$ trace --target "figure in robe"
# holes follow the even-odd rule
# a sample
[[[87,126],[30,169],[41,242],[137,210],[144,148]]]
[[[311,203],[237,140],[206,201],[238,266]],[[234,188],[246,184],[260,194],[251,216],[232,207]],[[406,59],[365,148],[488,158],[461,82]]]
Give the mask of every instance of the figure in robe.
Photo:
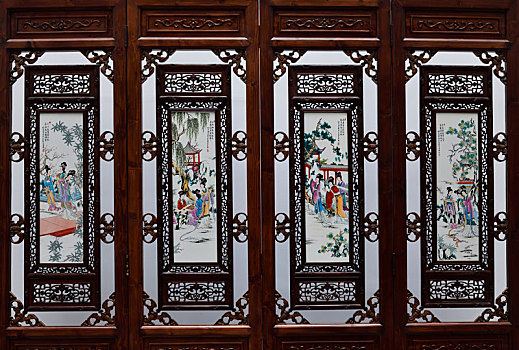
[[[202,209],[200,217],[201,218],[208,216],[211,212],[211,210],[213,206],[213,195],[212,191],[208,188],[207,187],[207,180],[206,178],[202,178],[200,182],[201,187],[201,191]]]
[[[197,226],[199,220],[202,213],[202,209],[203,205],[202,197],[200,193],[200,190],[197,189],[193,191],[193,193],[196,197],[195,203],[193,209],[190,210],[188,216],[188,224],[193,226]]]
[[[346,218],[345,208],[347,209],[345,202],[345,192],[346,190],[344,182],[342,182],[342,176],[339,171],[336,175],[336,180],[337,184],[332,187],[332,191],[334,195],[335,201],[335,215],[339,218]]]
[[[316,214],[322,213],[326,213],[326,209],[324,208],[322,198],[322,194],[321,192],[324,187],[322,184],[323,175],[319,173],[316,177],[316,181],[312,180],[311,185],[312,196],[312,200],[314,204],[314,209]]]
[[[336,185],[339,190],[342,199],[339,200],[342,201],[342,205],[343,211],[348,211],[348,205],[347,207],[348,202],[347,197],[347,186],[344,181],[343,181],[341,172],[337,172],[336,177]]]
[[[453,191],[451,187],[447,187],[447,194],[444,199],[444,205],[447,218],[449,223],[455,222],[456,215],[454,205],[454,199],[452,195]]]
[[[50,173],[50,167],[47,165],[45,165],[45,175],[43,180],[42,181],[42,185],[47,198],[48,208],[49,211],[59,211],[59,209],[56,205],[56,202],[54,196],[54,180]]]

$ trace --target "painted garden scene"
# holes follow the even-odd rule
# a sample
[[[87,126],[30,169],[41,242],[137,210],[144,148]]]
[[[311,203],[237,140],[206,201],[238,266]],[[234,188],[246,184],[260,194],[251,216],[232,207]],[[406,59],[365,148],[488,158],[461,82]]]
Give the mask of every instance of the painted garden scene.
[[[305,193],[304,192],[306,262],[349,262],[349,236],[348,147],[348,129],[347,115],[343,113],[304,113],[304,149]]]
[[[436,173],[437,243],[437,261],[479,261],[479,238],[480,234],[479,221],[479,189],[478,126],[478,115],[474,113],[437,113],[436,118]]]
[[[174,262],[205,262],[214,263],[218,261],[217,221],[217,159],[215,125],[215,112],[171,112],[171,119],[173,193],[174,215],[173,221],[174,233]]]
[[[42,113],[40,117],[39,158],[39,191],[40,263],[78,263],[83,262],[83,152],[83,113]]]

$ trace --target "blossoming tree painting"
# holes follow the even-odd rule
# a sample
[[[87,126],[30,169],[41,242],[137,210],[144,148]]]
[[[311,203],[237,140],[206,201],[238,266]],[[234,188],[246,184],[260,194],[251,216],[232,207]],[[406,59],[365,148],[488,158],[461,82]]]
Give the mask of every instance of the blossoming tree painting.
[[[304,151],[305,183],[305,216],[306,262],[349,262],[349,215],[348,200],[349,196],[348,187],[348,128],[347,115],[343,113],[304,113]]]
[[[437,261],[479,261],[479,190],[478,125],[478,115],[474,113],[437,113],[436,120],[437,143],[436,148],[436,174],[437,184],[436,197],[437,219]]]
[[[217,217],[217,160],[215,122],[215,112],[171,112],[172,159],[173,179],[173,194],[174,216],[173,222],[174,232],[174,262],[218,262]]]
[[[40,117],[39,130],[39,196],[40,263],[76,263],[83,262],[83,117],[83,113],[41,113]]]

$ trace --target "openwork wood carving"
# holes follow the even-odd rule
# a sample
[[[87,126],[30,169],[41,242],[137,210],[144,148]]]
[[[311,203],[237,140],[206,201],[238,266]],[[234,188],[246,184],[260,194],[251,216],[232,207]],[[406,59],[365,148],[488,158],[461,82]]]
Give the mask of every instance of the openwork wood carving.
[[[409,291],[407,291],[407,302],[409,310],[408,311],[408,323],[415,323],[421,321],[428,323],[436,322],[440,322],[440,320],[434,316],[434,315],[431,311],[427,310],[420,306],[420,302],[417,297],[416,297]]]
[[[406,65],[405,73],[406,75],[406,81],[408,81],[418,72],[418,68],[422,65],[428,62],[437,52],[437,50],[426,50],[422,51],[405,51]]]
[[[488,64],[493,68],[494,75],[501,80],[503,84],[507,85],[506,61],[506,53],[498,51],[495,52],[483,51],[478,50],[473,52],[483,63]]]
[[[284,213],[278,213],[275,217],[275,239],[277,242],[282,243],[286,241],[290,236],[290,220],[288,216]]]
[[[367,161],[372,162],[376,161],[378,158],[378,136],[376,132],[368,132],[364,137],[362,140],[363,144],[363,151],[364,157]]]
[[[247,157],[247,134],[243,131],[236,131],[233,135],[233,136],[231,140],[232,154],[235,159],[239,161],[245,160]]]
[[[419,240],[420,236],[421,229],[422,223],[419,214],[415,212],[412,212],[407,214],[406,222],[407,234],[407,240],[410,242],[415,242]]]
[[[150,213],[146,213],[143,217],[143,238],[144,242],[149,243],[147,244],[152,243],[156,240],[158,233],[157,220],[156,216]]]
[[[156,156],[158,149],[157,139],[154,133],[150,131],[145,131],[142,135],[142,159],[146,161],[150,161],[154,159]]]
[[[407,133],[406,144],[406,158],[410,161],[414,161],[418,159],[420,155],[421,151],[421,139],[417,132],[411,131]]]
[[[508,239],[509,237],[509,233],[508,222],[509,224],[508,215],[504,212],[500,212],[495,215],[494,220],[494,238],[500,241],[504,241]]]
[[[237,213],[234,217],[233,222],[233,235],[236,241],[240,243],[243,243],[247,241],[248,237],[248,219],[247,214],[246,214],[242,212],[241,213]]]
[[[100,68],[102,74],[105,75],[113,84],[114,76],[114,72],[112,66],[112,51],[100,51],[100,53],[95,50],[81,50],[81,53],[91,62],[97,64]]]
[[[28,312],[24,310],[24,306],[22,302],[16,298],[16,296],[11,292],[9,292],[9,299],[10,307],[12,310],[13,314],[11,317],[9,325],[15,327],[26,325],[30,327],[41,327],[46,325],[40,321],[36,315],[27,313]]]
[[[493,156],[496,161],[501,162],[505,161],[507,159],[508,151],[508,143],[507,136],[505,133],[501,132],[495,135],[493,139],[492,146]]]
[[[223,62],[227,63],[232,66],[234,73],[245,83],[247,82],[246,73],[246,65],[245,50],[232,50],[212,49],[213,53],[219,57]]]
[[[295,324],[310,324],[310,322],[304,318],[304,316],[299,312],[291,310],[289,306],[289,302],[284,298],[282,297],[280,293],[276,291],[275,296],[276,306],[279,311],[279,315],[277,315],[277,323],[281,323],[284,324],[288,321]]]
[[[365,307],[361,310],[356,311],[350,319],[349,319],[344,323],[350,324],[354,324],[365,323],[366,320],[369,324],[380,323],[380,317],[378,308],[380,304],[380,291],[377,290],[374,295],[368,299],[367,303],[367,307]]]
[[[102,159],[106,161],[112,161],[114,156],[114,134],[110,131],[106,131],[101,134],[101,135],[98,142],[99,146],[99,154]]]
[[[374,212],[369,212],[364,219],[364,234],[367,240],[371,242],[376,242],[379,238],[379,219],[378,215]]]
[[[143,325],[152,325],[159,324],[169,326],[177,326],[178,324],[168,313],[164,312],[159,312],[157,303],[145,292],[143,290],[143,304],[148,313],[146,315],[146,311],[143,316]]]
[[[109,244],[114,242],[114,236],[115,228],[114,217],[111,213],[106,213],[101,216],[99,224],[100,224],[100,238],[104,243]]]
[[[44,53],[44,51],[38,50],[33,51],[29,51],[24,54],[20,51],[11,54],[10,59],[11,66],[10,75],[10,85],[13,85],[23,74],[24,68],[29,64],[34,64]]]
[[[273,79],[274,83],[278,81],[286,72],[289,65],[298,61],[306,52],[306,50],[298,49],[300,50],[284,51],[274,51],[274,64]]]
[[[13,132],[11,135],[10,142],[10,157],[11,161],[15,162],[19,162],[23,160],[25,152],[25,140],[22,134],[21,134],[17,132]]]
[[[492,322],[490,321],[504,322],[509,320],[508,315],[509,317],[508,307],[509,295],[509,291],[507,287],[503,293],[498,296],[495,301],[495,305],[491,308],[484,310],[483,313],[473,322]]]
[[[248,324],[248,314],[246,314],[246,309],[249,304],[249,292],[246,292],[243,296],[236,301],[236,306],[232,310],[227,312],[217,321],[216,321],[215,325],[221,325],[240,324],[238,325]]]
[[[142,68],[141,69],[141,83],[144,83],[147,79],[149,77],[154,73],[155,67],[158,63],[162,63],[166,61],[172,55],[173,55],[176,50],[174,49],[168,49],[164,50],[142,50],[141,53]]]
[[[371,78],[371,80],[377,85],[377,51],[355,50],[344,50],[345,54],[349,56],[355,63],[360,63],[363,68],[366,75]]]
[[[108,299],[103,302],[101,310],[96,313],[91,314],[82,324],[81,326],[111,326],[115,325],[115,292],[110,295]]]
[[[274,141],[275,143],[274,148],[275,152],[274,156],[277,161],[281,162],[287,159],[289,155],[290,140],[288,136],[283,132],[279,131],[281,132],[276,132],[274,135]]]
[[[11,243],[15,244],[19,244],[23,241],[25,236],[24,219],[21,215],[17,214],[12,214],[14,215],[11,215],[9,228],[10,238]]]

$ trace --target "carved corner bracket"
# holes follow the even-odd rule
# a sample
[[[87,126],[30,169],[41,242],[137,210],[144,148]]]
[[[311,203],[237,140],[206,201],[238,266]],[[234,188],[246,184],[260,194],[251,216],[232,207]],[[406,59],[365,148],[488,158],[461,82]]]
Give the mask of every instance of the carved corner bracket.
[[[220,60],[231,65],[235,74],[245,83],[247,82],[246,71],[246,63],[245,50],[232,50],[212,49],[213,53],[218,56]]]
[[[247,157],[247,134],[243,131],[236,131],[233,135],[231,141],[231,148],[232,154],[235,159],[239,161],[244,161]]]
[[[486,64],[490,64],[493,69],[494,75],[501,80],[503,84],[507,85],[506,61],[506,56],[504,52],[498,51],[493,52],[487,51],[478,50],[473,52],[480,60],[482,62]]]
[[[248,324],[248,315],[245,310],[249,304],[249,292],[246,292],[243,296],[236,301],[236,307],[231,310],[227,312],[217,321],[216,321],[215,325],[225,325],[236,324],[241,325]],[[237,323],[233,323],[233,321],[237,321]]]
[[[29,51],[25,54],[22,54],[22,51],[18,51],[10,54],[10,63],[11,67],[10,72],[10,85],[12,85],[23,75],[24,69],[28,64],[34,64],[45,52],[41,50],[37,50],[33,51]]]
[[[283,132],[279,131],[281,132],[276,132],[274,135],[274,149],[275,151],[274,156],[277,161],[281,162],[287,159],[289,155],[290,140],[288,136]]]
[[[376,242],[379,238],[379,219],[378,215],[374,212],[369,212],[365,217],[363,221],[364,225],[364,234],[367,240],[371,242]]]
[[[407,214],[406,222],[407,234],[407,240],[410,242],[415,242],[419,240],[420,236],[422,223],[419,214],[415,212],[412,212]]]
[[[275,217],[275,240],[280,243],[282,243],[286,241],[290,236],[290,220],[288,216],[284,213],[278,213]]]
[[[111,63],[112,59],[112,51],[106,51],[102,50],[98,53],[99,50],[81,50],[80,52],[91,62],[98,65],[100,69],[102,74],[106,76],[110,82],[114,83],[114,73],[113,68]]]
[[[294,311],[289,308],[289,303],[286,299],[282,297],[280,293],[276,291],[275,294],[275,298],[276,306],[280,313],[277,317],[277,323],[285,324],[287,321],[291,321],[296,324],[310,324],[310,322],[304,318],[304,317],[300,312]]]
[[[158,231],[157,220],[156,216],[150,213],[145,213],[142,220],[143,230],[143,241],[146,243],[153,243],[156,239],[158,235]]]
[[[11,135],[9,144],[10,146],[9,152],[11,161],[15,162],[19,162],[23,160],[24,159],[25,149],[25,140],[22,134],[21,134],[17,132],[13,132]]]
[[[30,327],[42,327],[46,325],[38,319],[38,317],[33,314],[29,314],[26,310],[25,312],[23,303],[19,300],[16,297],[12,292],[9,292],[9,303],[11,310],[12,308],[13,314],[10,320],[9,325],[15,327],[23,326],[24,324]]]
[[[509,291],[507,287],[503,292],[503,293],[498,296],[495,301],[496,304],[491,308],[484,310],[482,313],[474,322],[491,322],[495,318],[497,318],[497,322],[504,322],[509,320],[508,305],[509,295]]]
[[[378,158],[378,136],[376,132],[368,132],[364,137],[362,140],[363,144],[363,151],[364,157],[367,161],[372,162],[376,161]]]
[[[158,145],[157,141],[158,141],[154,133],[150,131],[145,131],[142,135],[142,159],[146,161],[150,161],[154,159],[156,156],[158,149]]]
[[[246,213],[240,212],[235,215],[233,219],[233,225],[232,223],[233,230],[233,234],[234,238],[237,242],[242,243],[246,242],[248,238],[248,217]]]
[[[421,139],[417,132],[411,131],[406,134],[406,159],[410,161],[414,161],[418,159],[420,155],[421,149]]]
[[[110,295],[108,299],[103,302],[101,310],[96,313],[91,314],[87,319],[87,320],[82,323],[81,326],[94,326],[101,325],[103,322],[102,326],[111,326],[115,325],[115,317],[114,313],[115,305],[115,292]]]
[[[416,297],[408,290],[407,293],[407,304],[410,309],[411,313],[408,312],[408,323],[417,323],[419,319],[428,323],[437,322],[441,322],[431,311],[427,310],[420,306],[420,300]]]
[[[372,297],[369,298],[367,302],[367,307],[364,307],[364,309],[356,311],[351,318],[350,318],[344,323],[351,324],[357,324],[362,323],[366,320],[369,320],[369,324],[380,323],[380,316],[378,310],[380,303],[380,292],[381,291],[377,290]]]
[[[158,306],[156,302],[143,290],[143,304],[147,311],[143,316],[143,324],[146,325],[151,325],[151,326],[155,325],[154,320],[160,324],[168,326],[177,326],[178,324],[168,313],[164,312],[159,313]]]
[[[175,49],[157,50],[151,49],[149,50],[142,50],[141,53],[142,68],[141,69],[141,83],[144,83],[147,79],[149,77],[153,74],[155,70],[155,66],[159,63],[163,63],[172,55],[173,55],[176,50]]]
[[[437,50],[428,50],[420,51],[410,50],[405,52],[406,65],[405,72],[406,78],[406,82],[410,80],[418,71],[418,68],[432,59],[432,58],[437,52]]]
[[[306,52],[306,50],[298,49],[300,50],[293,50],[287,51],[283,50],[274,52],[274,64],[273,79],[274,83],[278,81],[286,72],[289,65],[298,61]]]
[[[102,159],[106,161],[112,161],[114,156],[114,134],[110,131],[104,131],[99,138],[98,142],[99,146],[99,154]]]
[[[508,151],[508,143],[507,136],[504,132],[499,132],[493,137],[492,144],[493,157],[496,161],[501,162],[505,161],[507,159]]]
[[[106,213],[101,216],[99,223],[100,225],[100,238],[104,243],[109,244],[114,242],[115,223],[113,214],[107,213]]]
[[[493,222],[494,222],[493,230],[494,232],[494,237],[499,241],[504,241],[508,239],[509,235],[509,231],[508,224],[509,222],[507,213],[503,212],[500,212],[495,215]]]
[[[13,214],[10,218],[9,229],[10,241],[14,244],[18,244],[22,242],[24,240],[25,236],[24,217],[19,214]]]
[[[377,51],[373,50],[374,51],[368,50],[344,50],[345,54],[349,56],[355,63],[360,63],[364,69],[367,76],[371,78],[376,85],[378,81],[377,74]],[[365,54],[361,53],[362,51],[366,52]]]

